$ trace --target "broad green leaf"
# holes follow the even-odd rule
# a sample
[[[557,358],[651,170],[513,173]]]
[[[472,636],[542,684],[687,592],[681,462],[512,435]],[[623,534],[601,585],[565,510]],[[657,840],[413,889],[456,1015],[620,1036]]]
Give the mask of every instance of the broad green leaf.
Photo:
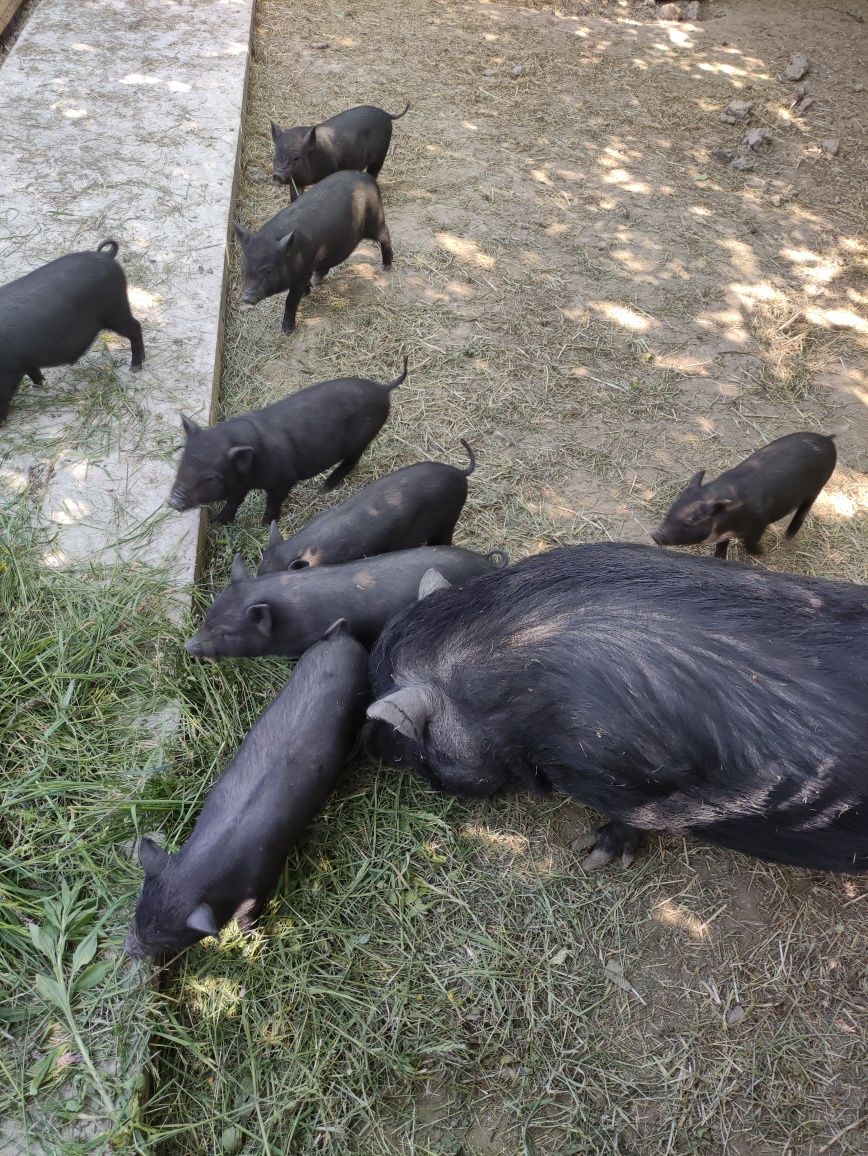
[[[76,975],[80,969],[90,963],[96,953],[97,947],[97,930],[95,928],[78,944],[73,955],[71,966],[71,976]]]
[[[74,982],[73,987],[76,994],[94,987],[103,981],[113,967],[112,961],[101,961],[88,966]]]
[[[36,976],[35,982],[35,986],[38,993],[45,1001],[62,1010],[66,1007],[65,995],[56,980],[47,975],[41,974]]]

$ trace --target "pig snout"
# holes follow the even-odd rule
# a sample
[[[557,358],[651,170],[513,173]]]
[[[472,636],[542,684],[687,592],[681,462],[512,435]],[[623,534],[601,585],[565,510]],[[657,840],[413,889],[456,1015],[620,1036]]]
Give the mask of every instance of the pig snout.
[[[148,958],[150,954],[138,937],[134,929],[130,928],[127,932],[124,941],[124,951],[130,958],[138,960]]]
[[[213,656],[214,650],[213,643],[207,635],[200,631],[185,642],[185,649],[192,657],[201,658]]]
[[[167,500],[167,505],[174,510],[181,512],[185,511],[190,508],[188,499],[185,493],[181,490],[173,487]]]

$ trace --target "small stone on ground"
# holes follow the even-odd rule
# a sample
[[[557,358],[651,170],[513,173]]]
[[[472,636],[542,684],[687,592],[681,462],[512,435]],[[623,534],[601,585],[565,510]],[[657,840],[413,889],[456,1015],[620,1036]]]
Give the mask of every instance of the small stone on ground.
[[[792,81],[799,81],[805,76],[809,69],[809,60],[801,53],[792,53],[784,73],[785,79]]]

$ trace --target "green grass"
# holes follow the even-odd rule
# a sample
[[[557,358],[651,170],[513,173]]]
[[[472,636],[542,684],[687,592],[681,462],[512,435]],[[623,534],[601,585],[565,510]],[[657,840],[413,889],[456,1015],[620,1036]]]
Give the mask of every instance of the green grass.
[[[0,780],[4,807],[0,819],[0,1117],[9,1129],[29,1133],[49,1150],[102,1152],[109,1134],[121,1148],[138,1136],[139,1087],[147,1054],[147,1012],[153,996],[119,950],[140,874],[129,856],[129,842],[143,830],[162,827],[173,838],[189,825],[207,782],[286,672],[276,663],[245,673],[241,666],[213,672],[180,659],[182,634],[164,613],[174,593],[154,570],[127,568],[73,572],[52,570],[42,562],[51,538],[33,517],[26,493],[0,514]],[[178,806],[178,785],[187,783],[185,804]]]

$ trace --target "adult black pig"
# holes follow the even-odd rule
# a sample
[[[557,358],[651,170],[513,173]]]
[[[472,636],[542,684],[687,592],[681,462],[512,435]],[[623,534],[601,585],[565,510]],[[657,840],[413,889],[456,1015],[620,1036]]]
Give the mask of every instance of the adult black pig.
[[[556,549],[455,589],[437,591],[396,617],[383,632],[371,657],[370,748],[387,762],[410,764],[443,791],[471,796],[534,788],[563,791],[609,817],[586,864],[594,867],[635,848],[641,830],[671,830],[767,860],[823,870],[868,871],[868,586],[791,576],[628,544],[597,544]]]
[[[401,374],[387,385],[363,378],[345,378],[313,384],[276,403],[204,429],[183,414],[181,418],[187,440],[167,504],[180,512],[223,500],[225,504],[215,521],[225,524],[233,520],[242,501],[251,490],[266,490],[265,526],[279,519],[281,506],[294,485],[340,463],[322,485],[325,490],[334,489],[353,469],[364,451],[379,432],[390,413],[390,393],[407,379],[407,357]]]
[[[304,196],[274,216],[255,234],[236,223],[235,229],[243,254],[242,304],[251,305],[280,292],[287,291],[282,330],[288,334],[294,329],[298,304],[311,285],[319,283],[330,269],[346,260],[363,239],[374,240],[380,245],[384,269],[391,266],[393,253],[377,181],[367,174],[353,171],[339,171],[325,178]]]
[[[432,568],[441,572],[449,582],[460,583],[490,570],[497,560],[453,545],[408,550],[335,566],[310,567],[295,571],[252,577],[238,556],[233,563],[231,582],[209,608],[199,632],[186,643],[187,651],[196,657],[235,657],[276,655],[298,657],[319,638],[327,625],[338,617],[346,619],[352,635],[366,645],[372,644],[388,619],[416,599],[421,579]]]
[[[114,240],[104,240],[96,250],[67,254],[5,285],[0,287],[0,426],[6,421],[11,400],[23,376],[28,375],[36,385],[44,381],[40,369],[73,364],[85,353],[101,330],[107,329],[129,339],[132,351],[130,371],[139,371],[145,358],[141,326],[131,313],[127,295],[127,284],[123,269],[114,259],[120,249]]]
[[[258,575],[319,565],[331,565],[369,556],[427,545],[451,545],[455,526],[467,497],[468,479],[475,467],[475,458],[469,445],[462,438],[462,443],[470,458],[470,466],[464,471],[444,463],[426,461],[402,468],[368,485],[339,506],[323,512],[288,540],[283,540],[276,522],[272,522],[270,543],[258,568]]]
[[[834,471],[837,457],[833,437],[809,432],[797,432],[779,438],[758,450],[738,465],[703,485],[704,471],[699,471],[672,505],[662,526],[651,535],[659,545],[715,544],[715,557],[726,558],[730,539],[741,538],[747,553],[761,555],[760,539],[766,528],[791,512],[795,513],[786,531],[786,537],[791,538],[798,532],[813,504]]]
[[[148,836],[140,841],[139,857],[146,877],[125,947],[135,957],[174,955],[206,936],[215,936],[232,917],[255,918],[278,881],[291,847],[324,805],[344,767],[359,730],[368,698],[367,651],[349,635],[344,623],[335,623],[300,661],[290,681],[251,729],[238,751],[209,794],[192,834],[178,853],[170,855]]]
[[[276,183],[291,185],[291,200],[295,201],[303,189],[340,170],[366,170],[374,179],[378,176],[386,157],[391,139],[393,122],[406,114],[410,107],[408,102],[400,114],[391,114],[377,106],[358,106],[342,112],[314,126],[297,126],[283,130],[271,121],[271,131],[274,144],[273,178]]]

